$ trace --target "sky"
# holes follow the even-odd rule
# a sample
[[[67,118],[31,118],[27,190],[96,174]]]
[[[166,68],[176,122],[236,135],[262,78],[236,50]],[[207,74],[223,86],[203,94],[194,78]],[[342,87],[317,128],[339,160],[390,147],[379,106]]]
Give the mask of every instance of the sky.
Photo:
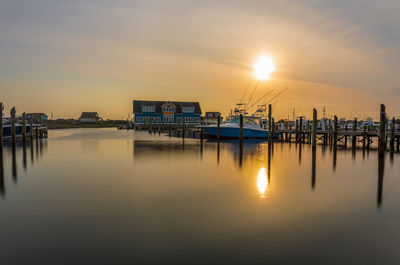
[[[400,1],[344,0],[281,0],[277,1],[259,0],[236,1],[232,0],[170,1],[100,0],[0,0],[0,101],[4,102],[6,110],[15,105],[18,112],[44,112],[55,118],[78,118],[82,111],[96,111],[105,119],[126,119],[132,112],[132,99],[153,100],[199,101],[203,111],[219,111],[226,115],[233,106],[240,101],[249,86],[244,102],[248,99],[256,84],[252,66],[262,54],[273,58],[276,68],[269,79],[259,83],[253,97],[253,102],[270,90],[267,101],[284,89],[289,88],[273,101],[273,115],[278,119],[301,115],[311,118],[312,108],[316,108],[320,117],[325,106],[327,116],[336,115],[347,118],[378,117],[380,103],[386,104],[388,115],[398,117],[400,113],[400,29]]]

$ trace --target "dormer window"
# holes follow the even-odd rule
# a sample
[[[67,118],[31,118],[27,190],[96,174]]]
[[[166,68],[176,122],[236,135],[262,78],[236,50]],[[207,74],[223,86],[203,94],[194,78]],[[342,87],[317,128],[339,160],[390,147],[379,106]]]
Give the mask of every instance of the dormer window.
[[[174,111],[174,107],[173,109],[172,107],[168,105],[169,106],[164,107],[164,111],[167,112],[173,112]]]
[[[142,112],[155,112],[155,106],[142,106]]]
[[[182,112],[187,113],[194,113],[195,109],[194,107],[182,107]]]

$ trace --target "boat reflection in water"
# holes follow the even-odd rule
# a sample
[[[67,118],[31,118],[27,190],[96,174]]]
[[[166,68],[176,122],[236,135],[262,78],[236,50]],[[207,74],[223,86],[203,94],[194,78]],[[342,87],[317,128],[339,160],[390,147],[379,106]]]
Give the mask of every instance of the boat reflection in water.
[[[268,187],[268,180],[266,172],[266,170],[263,166],[262,168],[260,168],[257,178],[257,187],[260,194],[261,198],[265,198],[265,194]]]

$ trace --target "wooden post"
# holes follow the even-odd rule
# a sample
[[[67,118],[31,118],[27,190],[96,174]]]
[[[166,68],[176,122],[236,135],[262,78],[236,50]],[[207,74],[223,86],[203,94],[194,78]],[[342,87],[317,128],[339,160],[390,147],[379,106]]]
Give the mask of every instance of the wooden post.
[[[11,129],[12,143],[15,143],[16,141],[16,135],[15,122],[16,110],[14,106],[10,111],[11,123]]]
[[[366,127],[364,125],[363,134],[363,149],[364,151],[366,146],[367,136]]]
[[[316,139],[317,129],[317,111],[314,107],[313,112],[313,116],[312,133],[312,146],[315,147],[316,145],[316,141],[317,137]]]
[[[30,138],[33,139],[33,129],[34,131],[33,126],[33,118],[31,113],[30,118]]]
[[[336,115],[334,117],[334,128],[333,139],[334,143],[332,144],[334,144],[334,148],[337,148],[338,132],[338,119]]]
[[[271,125],[272,123],[271,130],[271,139],[273,142],[275,131],[275,127],[274,118],[272,118]]]
[[[185,136],[185,122],[183,119],[182,124],[182,137],[184,140]]]
[[[23,144],[27,143],[26,142],[26,114],[25,111],[22,115],[22,136]]]
[[[393,117],[392,120],[391,130],[390,143],[390,150],[393,154],[394,150],[394,145],[395,129],[395,117]]]
[[[303,118],[304,117],[300,116],[299,123],[299,140],[302,144],[303,140],[302,129],[303,125],[302,127],[303,123]]]
[[[384,104],[381,104],[380,111],[380,121],[379,140],[379,146],[378,144],[379,153],[383,153],[385,150],[385,141],[386,137],[385,132],[386,115],[385,106]]]
[[[298,137],[299,139],[298,134],[298,121],[296,118],[295,123],[295,141],[297,144],[298,141]]]
[[[356,134],[357,128],[357,118],[355,118],[353,122],[353,130],[352,145],[352,149],[355,149],[357,144],[357,138]]]
[[[4,107],[2,102],[0,102],[0,148],[4,147],[3,146],[3,113]]]
[[[220,138],[220,114],[218,114],[217,119],[217,139],[219,142]]]
[[[328,126],[328,141],[329,145],[332,145],[332,128],[331,119],[329,119]]]
[[[271,104],[269,104],[268,109],[268,139],[271,143],[272,137],[272,108]]]
[[[240,133],[239,137],[240,141],[243,141],[243,116],[244,115],[240,114]]]

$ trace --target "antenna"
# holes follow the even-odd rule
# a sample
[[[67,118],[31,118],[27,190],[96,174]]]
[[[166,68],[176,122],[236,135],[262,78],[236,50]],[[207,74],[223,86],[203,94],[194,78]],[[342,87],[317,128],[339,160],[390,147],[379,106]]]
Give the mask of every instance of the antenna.
[[[323,118],[325,118],[326,113],[326,109],[324,105],[323,110]]]

